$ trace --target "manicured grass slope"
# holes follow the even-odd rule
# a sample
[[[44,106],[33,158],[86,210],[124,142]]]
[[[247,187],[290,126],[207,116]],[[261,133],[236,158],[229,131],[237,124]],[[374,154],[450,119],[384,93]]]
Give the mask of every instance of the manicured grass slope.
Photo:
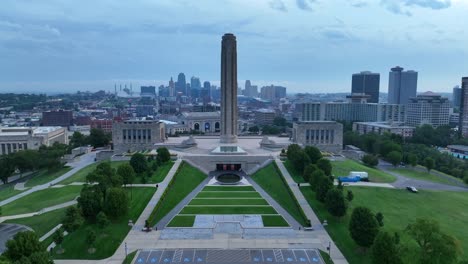
[[[61,223],[65,215],[66,208],[56,210],[39,215],[25,218],[16,219],[5,221],[5,223],[14,223],[24,225],[29,227],[33,229],[40,238],[42,236]]]
[[[191,205],[243,205],[268,205],[267,201],[263,199],[244,199],[246,198],[238,199],[233,198],[225,199],[218,198],[214,199],[199,199],[195,198],[197,199],[192,199],[192,201],[188,204]]]
[[[32,193],[19,199],[12,202],[2,207],[2,211],[3,215],[13,215],[29,213],[35,212],[40,210],[44,208],[56,205],[73,200],[78,196],[81,190],[82,186],[67,186],[59,188],[50,188]]]
[[[63,243],[63,247],[66,251],[62,254],[54,254],[53,258],[60,259],[103,259],[111,256],[122,242],[129,231],[128,220],[130,219],[135,222],[153,195],[156,190],[155,188],[133,188],[133,197],[130,203],[128,215],[116,220],[112,221],[110,225],[103,229],[99,229],[97,225],[88,223],[82,226],[76,231],[66,236]],[[88,230],[95,230],[97,237],[95,244],[96,252],[93,254],[88,253],[88,247],[86,241]],[[130,187],[127,194],[130,196]]]
[[[161,219],[170,211],[180,202],[195,188],[207,177],[204,173],[197,169],[184,162],[180,166],[178,171],[176,175],[173,184],[168,191],[165,198],[162,202],[161,206],[157,212],[155,219],[151,224],[154,225]]]
[[[457,186],[459,185],[448,179],[434,175],[430,173],[422,171],[414,170],[410,168],[396,168],[390,170],[393,171],[406,177],[434,182],[439,183],[450,185]],[[447,175],[447,177],[451,177],[452,178],[456,181],[462,184],[461,180],[451,176]]]
[[[277,214],[273,207],[269,206],[186,206],[179,214],[200,214],[198,215],[205,214]]]
[[[298,171],[292,164],[290,160],[285,160],[284,163],[284,165],[290,174],[293,179],[296,183],[304,183],[305,181],[303,177],[302,176],[303,172]]]
[[[260,194],[256,192],[243,192],[245,191],[237,192],[233,191],[223,192],[219,191],[213,192],[215,191],[210,191],[208,192],[201,192],[195,197],[198,198],[261,198]]]
[[[284,219],[282,216],[278,215],[262,215],[262,220],[265,227],[288,227],[289,225]]]
[[[256,182],[277,202],[295,218],[298,222],[304,226],[307,224],[305,219],[301,213],[300,209],[301,210],[295,201],[295,198],[291,196],[287,188],[274,164],[271,164],[266,167],[258,171],[253,175],[252,174],[252,179]]]
[[[179,216],[175,216],[168,225],[168,227],[192,227],[194,223],[195,219],[195,216],[189,215],[177,215]]]
[[[44,184],[49,182],[64,174],[72,169],[71,167],[65,167],[58,170],[50,171],[46,169],[36,172],[34,176],[25,183],[25,187],[31,187]]]
[[[23,191],[15,190],[14,189],[14,184],[9,184],[9,186],[4,188],[0,190],[0,201],[1,201],[5,200],[22,192]]]
[[[209,191],[221,191],[226,192],[233,191],[237,192],[242,191],[255,191],[255,189],[251,186],[237,186],[233,185],[235,186],[208,186],[204,187],[202,191],[206,192]]]
[[[371,168],[352,160],[348,159],[344,161],[336,161],[332,162],[333,169],[332,173],[335,177],[342,176],[348,176],[351,171],[363,171],[368,172],[370,182],[383,182],[388,183],[393,182],[397,179],[394,176],[374,168]]]
[[[315,200],[315,195],[309,187],[302,187],[301,190],[321,221],[326,219],[329,223],[326,228],[333,239],[350,263],[370,263],[369,254],[358,253],[357,246],[349,235],[348,226],[350,215],[353,207],[362,206],[369,207],[374,213],[381,212],[384,216],[384,225],[383,229],[392,232],[399,232],[402,237],[402,243],[406,245],[410,248],[409,252],[414,252],[414,243],[408,243],[409,239],[403,231],[406,226],[417,218],[431,218],[437,220],[440,224],[443,231],[458,238],[460,240],[464,253],[464,258],[468,257],[468,230],[466,227],[468,216],[468,193],[464,192],[448,192],[420,191],[417,195],[404,190],[361,187],[347,187],[347,189],[352,190],[354,194],[354,199],[351,203],[347,215],[340,220],[333,217],[327,212],[325,206]],[[415,263],[414,253],[410,253],[409,257],[403,263]]]

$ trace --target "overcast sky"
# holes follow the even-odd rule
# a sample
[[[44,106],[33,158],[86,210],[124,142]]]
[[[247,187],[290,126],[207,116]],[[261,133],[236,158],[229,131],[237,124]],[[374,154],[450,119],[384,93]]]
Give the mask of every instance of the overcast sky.
[[[13,91],[69,92],[104,89],[113,91],[114,83],[132,83],[134,89],[141,85],[165,85],[171,76],[176,80],[178,72],[184,72],[189,80],[192,75],[218,84],[220,77],[220,47],[222,35],[227,32],[235,33],[238,43],[238,77],[240,86],[247,78],[257,85],[276,84],[287,86],[289,92],[349,92],[352,73],[367,70],[381,73],[381,92],[388,92],[388,69],[397,65],[419,72],[418,92],[429,91],[450,92],[453,87],[461,82],[461,76],[468,76],[468,0],[197,0],[127,0],[123,1],[109,0],[1,0],[0,17],[0,92]]]

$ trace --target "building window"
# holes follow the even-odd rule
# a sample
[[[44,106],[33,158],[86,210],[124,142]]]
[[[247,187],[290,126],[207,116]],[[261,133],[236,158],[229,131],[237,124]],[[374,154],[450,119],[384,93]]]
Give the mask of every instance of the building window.
[[[125,129],[124,128],[122,133],[123,135],[123,140],[125,141],[127,137],[126,134],[127,130]]]
[[[146,130],[148,131],[148,140],[151,140],[151,129]]]
[[[2,154],[6,154],[5,144],[1,144],[1,146]]]
[[[25,151],[26,150],[28,149],[27,144],[28,143],[23,143],[23,147]]]

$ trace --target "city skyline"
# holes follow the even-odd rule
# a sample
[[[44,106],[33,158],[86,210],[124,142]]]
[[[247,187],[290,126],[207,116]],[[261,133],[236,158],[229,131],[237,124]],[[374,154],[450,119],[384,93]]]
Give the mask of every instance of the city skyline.
[[[133,83],[134,87],[167,84],[171,75],[176,81],[178,72],[185,72],[187,79],[194,76],[219,86],[219,53],[215,51],[219,36],[230,31],[243,43],[239,46],[239,84],[248,79],[255,85],[261,86],[273,84],[287,87],[289,92],[350,92],[352,73],[370,71],[381,74],[380,91],[387,92],[389,69],[398,65],[419,72],[418,91],[450,92],[468,72],[468,66],[463,63],[468,57],[468,52],[464,44],[468,40],[461,20],[468,9],[468,1],[433,0],[429,1],[397,0],[373,1],[294,1],[267,0],[263,1],[215,1],[187,2],[169,1],[120,3],[88,2],[78,5],[49,1],[38,3],[22,1],[5,1],[0,12],[0,49],[3,59],[0,63],[2,74],[0,90],[7,92],[63,92],[106,90],[112,90],[115,83]],[[226,16],[218,13],[221,6],[232,11]],[[176,23],[171,17],[178,17]]]

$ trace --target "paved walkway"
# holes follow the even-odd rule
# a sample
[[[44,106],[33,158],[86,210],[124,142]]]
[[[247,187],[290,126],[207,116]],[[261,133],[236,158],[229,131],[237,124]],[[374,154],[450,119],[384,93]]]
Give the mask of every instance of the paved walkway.
[[[70,177],[83,168],[94,162],[94,160],[96,155],[95,151],[87,154],[80,156],[80,159],[74,162],[68,163],[67,162],[67,166],[74,168],[69,171],[61,176],[45,184],[39,185],[31,188],[23,192],[2,201],[0,201],[0,206],[3,206],[23,197],[28,195],[34,192],[46,189],[53,185],[54,185]]]
[[[52,211],[64,208],[77,204],[77,203],[76,199],[71,201],[56,205],[42,209],[36,212],[28,213],[24,214],[14,215],[0,217],[0,223],[8,220],[24,218],[31,217],[37,215],[38,215]]]
[[[282,161],[277,158],[276,157],[275,161],[277,165],[287,182],[298,202],[306,215],[311,222],[311,224],[314,229],[312,232],[316,233],[320,239],[322,243],[322,248],[326,248],[330,242],[331,244],[331,257],[335,264],[343,264],[348,263],[343,255],[321,224],[320,221],[306,200],[299,188],[297,184],[293,179],[285,167]]]
[[[392,189],[396,188],[394,186],[388,183],[383,183],[365,182],[346,182],[342,184],[345,186],[350,186],[369,187],[388,188]],[[300,183],[300,185],[301,187],[306,186],[310,186],[310,183]],[[334,182],[334,185],[338,185],[338,181],[336,179]]]

